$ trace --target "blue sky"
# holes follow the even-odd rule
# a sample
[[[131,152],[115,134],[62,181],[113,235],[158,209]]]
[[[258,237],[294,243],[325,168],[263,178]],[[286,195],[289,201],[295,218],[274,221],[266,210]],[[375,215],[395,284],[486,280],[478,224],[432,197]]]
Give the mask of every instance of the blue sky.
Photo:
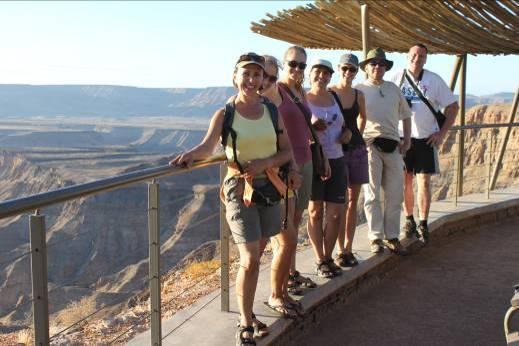
[[[105,84],[147,87],[190,87],[229,86],[234,63],[240,54],[250,51],[273,55],[279,58],[290,44],[255,34],[250,31],[250,23],[264,18],[267,12],[274,14],[279,10],[292,8],[303,3],[295,1],[235,1],[113,2],[0,2],[0,77],[1,84]],[[519,56],[469,56],[468,65],[467,92],[480,95],[503,91],[515,92],[517,85]],[[426,67],[449,79],[455,58],[451,56],[434,55],[429,57]],[[330,60],[334,65],[343,51],[309,50],[309,59],[322,58]],[[405,67],[405,54],[388,54],[397,67]]]

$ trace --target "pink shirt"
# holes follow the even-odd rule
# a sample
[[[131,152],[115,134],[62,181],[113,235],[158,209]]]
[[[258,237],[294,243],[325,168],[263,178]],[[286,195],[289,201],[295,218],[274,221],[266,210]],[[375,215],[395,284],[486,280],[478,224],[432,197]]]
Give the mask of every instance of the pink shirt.
[[[282,102],[278,107],[279,113],[281,114],[292,148],[296,162],[299,166],[312,160],[309,142],[311,138],[311,134],[303,115],[298,105],[293,102],[290,97],[283,88],[278,88],[282,98]],[[303,100],[303,103],[310,113],[306,100]]]

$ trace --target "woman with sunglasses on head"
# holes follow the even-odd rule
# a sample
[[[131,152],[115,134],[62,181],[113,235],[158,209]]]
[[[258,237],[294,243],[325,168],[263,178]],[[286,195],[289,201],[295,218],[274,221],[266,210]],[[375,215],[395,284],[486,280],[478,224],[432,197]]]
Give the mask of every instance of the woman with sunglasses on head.
[[[348,144],[343,144],[344,157],[348,186],[348,202],[345,208],[344,214],[341,220],[337,243],[338,248],[337,252],[336,263],[342,267],[349,267],[357,265],[358,261],[352,253],[352,245],[356,227],[357,219],[357,207],[361,186],[363,184],[369,183],[368,164],[367,151],[365,143],[362,137],[366,123],[366,118],[364,97],[363,93],[359,90],[352,88],[352,83],[358,72],[358,58],[353,54],[345,54],[340,57],[338,66],[340,73],[340,78],[339,83],[330,89],[335,93],[336,100],[340,105],[346,126],[352,133],[351,139]]]
[[[341,113],[341,109],[332,94],[327,88],[334,71],[330,62],[319,58],[311,65],[310,76],[311,89],[307,94],[309,105],[312,112],[312,124],[317,133],[325,155],[328,159],[331,170],[331,175],[327,180],[320,177],[314,177],[312,184],[312,192],[309,207],[308,233],[311,241],[316,259],[317,274],[322,277],[329,278],[342,274],[341,268],[335,264],[332,258],[332,254],[337,238],[344,206],[347,183],[346,179],[343,154],[341,143],[348,141],[351,133],[343,129],[344,119]]]
[[[268,106],[263,102],[257,91],[262,87],[264,75],[264,58],[254,53],[249,53],[241,56],[235,66],[233,77],[233,83],[239,91],[233,101],[234,109],[231,134],[225,142],[225,150],[228,161],[228,172],[223,182],[222,191],[226,208],[226,218],[240,255],[240,265],[236,280],[237,301],[240,314],[240,323],[236,336],[236,345],[255,345],[252,310],[259,272],[260,240],[278,234],[281,227],[279,204],[261,204],[247,199],[250,189],[254,191],[273,183],[269,173],[274,167],[280,167],[291,159],[289,142],[285,133],[282,119],[278,116],[277,131],[273,125]],[[180,166],[190,166],[194,161],[209,157],[214,151],[224,130],[225,109],[216,112],[212,118],[206,135],[200,144],[173,159],[169,164]]]
[[[271,242],[274,254],[271,267],[271,294],[266,305],[284,317],[289,318],[293,318],[303,314],[303,308],[301,304],[289,296],[287,286],[291,261],[296,250],[297,240],[297,232],[292,222],[294,207],[294,195],[292,190],[299,188],[301,181],[301,177],[297,170],[299,170],[291,151],[291,159],[287,179],[288,186],[291,190],[288,194],[288,205],[282,204],[281,212],[284,225],[279,234],[271,238]],[[265,70],[261,95],[278,107],[281,103],[281,98],[276,83],[278,77],[279,67],[278,60],[274,57],[265,55]]]
[[[289,213],[292,217],[294,230],[294,237],[297,241],[298,230],[304,212],[308,207],[310,198],[313,173],[312,168],[312,155],[310,149],[309,142],[312,137],[305,119],[305,115],[301,107],[310,114],[303,87],[304,71],[306,67],[307,55],[303,47],[293,46],[286,50],[283,61],[283,73],[278,83],[278,87],[269,97],[278,107],[279,111],[283,118],[296,163],[302,176],[302,182],[300,188],[296,192],[295,207],[293,213],[289,209]],[[289,292],[296,295],[302,295],[302,288],[315,288],[316,284],[309,278],[301,275],[296,269],[296,257],[294,251],[292,257],[288,287]],[[300,103],[296,104],[296,98]]]

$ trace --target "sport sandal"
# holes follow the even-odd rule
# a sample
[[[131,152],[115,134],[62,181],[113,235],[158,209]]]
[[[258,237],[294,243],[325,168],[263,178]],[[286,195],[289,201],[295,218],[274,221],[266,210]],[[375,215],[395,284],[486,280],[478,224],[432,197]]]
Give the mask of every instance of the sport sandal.
[[[316,269],[317,274],[319,277],[328,278],[332,278],[334,275],[333,271],[331,269],[327,260],[324,260],[316,264],[317,268]]]
[[[248,326],[244,327],[245,326],[239,326],[236,333],[236,346],[253,346],[257,345],[253,337],[248,337],[244,336],[244,333],[250,333],[252,336],[254,333],[254,329],[252,326]]]
[[[302,276],[299,271],[296,270],[294,273],[289,275],[289,280],[291,279],[295,281],[298,285],[304,288],[316,288],[317,284],[309,278],[307,277]]]
[[[264,323],[259,320],[253,312],[252,315],[252,325],[254,329],[254,338],[259,338],[257,339],[267,336],[269,333],[268,326]],[[240,318],[238,318],[237,323],[237,327],[239,327],[241,322],[240,323]]]

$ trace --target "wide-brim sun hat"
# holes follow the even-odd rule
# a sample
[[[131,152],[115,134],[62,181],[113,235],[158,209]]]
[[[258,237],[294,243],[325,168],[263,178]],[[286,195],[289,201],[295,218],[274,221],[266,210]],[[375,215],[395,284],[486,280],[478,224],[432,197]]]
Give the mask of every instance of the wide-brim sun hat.
[[[365,71],[365,66],[371,61],[375,59],[380,59],[384,61],[386,66],[386,71],[388,71],[392,68],[393,64],[393,61],[387,59],[384,50],[381,48],[376,48],[369,51],[365,60],[364,60],[359,63],[359,67],[364,71]]]
[[[311,70],[316,67],[323,67],[329,70],[332,75],[334,72],[333,66],[332,65],[330,61],[323,59],[315,59],[310,66],[310,70]]]
[[[265,70],[265,58],[262,56],[252,52],[250,52],[240,56],[237,63],[236,62],[235,68],[238,68],[243,67],[247,65],[253,64],[258,66]]]

